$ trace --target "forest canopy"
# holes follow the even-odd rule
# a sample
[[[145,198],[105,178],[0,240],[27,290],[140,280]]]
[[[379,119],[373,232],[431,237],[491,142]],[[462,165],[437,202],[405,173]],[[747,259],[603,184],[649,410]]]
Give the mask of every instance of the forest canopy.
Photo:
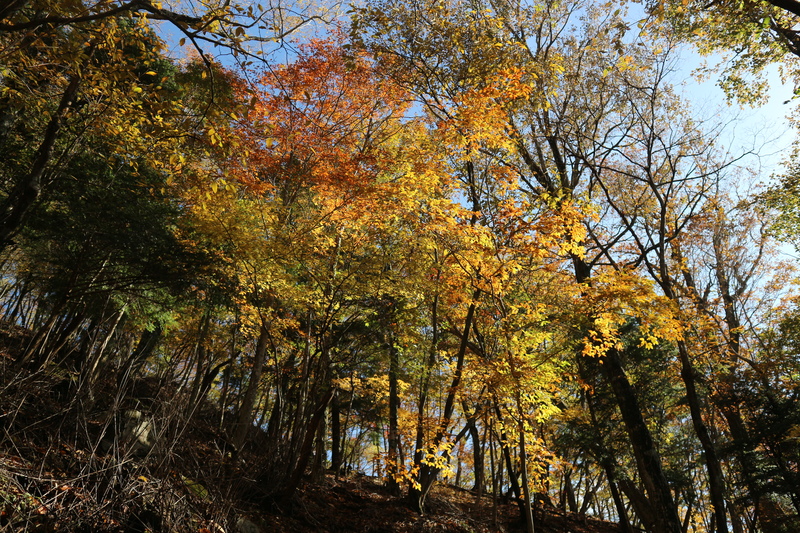
[[[101,413],[144,412],[166,429],[146,455],[168,472],[165,451],[198,419],[211,420],[219,435],[219,462],[242,460],[266,500],[287,509],[303,484],[356,471],[380,478],[397,498],[424,514],[433,484],[446,481],[488,499],[512,498],[531,533],[536,509],[548,506],[618,522],[624,532],[796,532],[800,526],[800,346],[796,264],[786,253],[800,236],[797,142],[774,175],[752,164],[721,132],[730,125],[698,116],[681,83],[685,54],[716,54],[724,59],[712,73],[731,105],[755,105],[770,93],[765,71],[777,67],[786,84],[800,82],[800,4],[790,0],[621,2],[494,0],[366,0],[356,5],[124,0],[11,0],[0,11],[0,317],[17,342],[4,341],[2,395],[39,382],[63,393],[60,415],[99,455],[108,449],[92,422]],[[17,450],[19,437],[7,404],[2,450]]]

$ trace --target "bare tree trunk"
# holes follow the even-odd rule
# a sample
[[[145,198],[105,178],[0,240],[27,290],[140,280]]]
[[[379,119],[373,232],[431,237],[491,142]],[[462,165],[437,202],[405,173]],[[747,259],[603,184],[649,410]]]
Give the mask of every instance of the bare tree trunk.
[[[438,335],[438,295],[435,295],[431,311],[432,340],[422,378],[420,385],[420,392],[418,404],[417,421],[413,459],[414,468],[421,469],[424,455],[424,439],[425,413],[429,391],[431,374],[434,365],[439,342]],[[413,486],[409,487],[409,498],[412,505],[420,511],[420,491]]]
[[[524,502],[524,515],[527,533],[534,533],[534,529],[532,503],[527,463],[527,455],[525,435],[525,427],[524,420],[520,418],[519,425],[519,447],[520,467],[522,479],[522,495]]]
[[[342,467],[341,430],[340,408],[338,395],[335,390],[331,402],[330,410],[331,414],[331,469],[338,478]]]
[[[388,343],[389,357],[389,424],[388,439],[387,476],[388,486],[391,494],[395,496],[400,495],[400,490],[399,477],[403,467],[399,463],[399,454],[400,438],[398,425],[398,415],[400,404],[400,400],[398,390],[398,375],[400,370],[399,357],[398,351],[394,345],[393,335],[390,334]]]
[[[105,352],[109,342],[115,333],[119,325],[123,319],[126,313],[124,307],[116,312],[114,317],[112,316],[113,322],[103,340],[103,341],[93,357],[88,376],[88,385],[91,389],[97,381],[102,373],[104,367],[103,363],[105,359]]]
[[[117,381],[119,386],[135,376],[144,365],[146,361],[152,354],[163,334],[163,329],[161,325],[157,325],[151,329],[144,329],[135,348],[127,360],[122,366],[119,371]]]
[[[45,344],[52,331],[61,312],[65,308],[66,301],[63,300],[56,304],[45,323],[37,329],[27,346],[21,357],[16,361],[15,366],[18,370],[26,366],[38,357],[40,350]]]
[[[280,494],[281,500],[285,503],[289,503],[300,484],[301,479],[309,460],[311,454],[316,431],[323,417],[329,403],[333,395],[333,389],[329,389],[320,399],[317,403],[313,412],[305,428],[305,432],[302,445],[297,456],[297,460],[286,484]]]
[[[52,347],[48,347],[46,354],[40,360],[36,365],[40,368],[47,366],[53,361],[57,354],[63,350],[85,319],[85,314],[82,310],[74,313],[71,319],[62,329],[57,340]]]
[[[191,418],[196,408],[199,401],[200,391],[207,364],[206,362],[209,357],[206,345],[206,340],[211,320],[210,312],[206,311],[201,318],[198,327],[198,333],[195,345],[195,373],[190,390],[189,399],[186,406],[187,412],[187,418]]]
[[[709,491],[715,517],[717,533],[728,533],[725,499],[725,482],[720,460],[717,454],[715,446],[702,416],[699,396],[695,384],[695,369],[691,363],[685,341],[678,341],[678,350],[681,363],[681,374],[687,393],[687,402],[689,406],[693,427],[702,447],[708,475]]]
[[[472,422],[469,426],[469,432],[471,437],[473,449],[473,467],[475,482],[473,489],[476,493],[478,502],[484,490],[484,453],[478,430],[475,423],[475,418],[473,417]]]
[[[253,421],[253,412],[265,362],[269,333],[266,325],[262,323],[256,348],[254,355],[253,367],[244,397],[240,405],[234,434],[232,439],[232,443],[237,450],[241,450]]]
[[[492,521],[493,525],[497,530],[499,492],[502,486],[502,475],[503,467],[502,456],[495,460],[494,429],[492,426],[489,432],[489,449],[490,465],[492,485]]]
[[[312,469],[312,480],[318,483],[322,478],[325,461],[326,448],[325,444],[326,428],[326,422],[324,414],[320,419],[316,433],[314,456],[314,461]]]

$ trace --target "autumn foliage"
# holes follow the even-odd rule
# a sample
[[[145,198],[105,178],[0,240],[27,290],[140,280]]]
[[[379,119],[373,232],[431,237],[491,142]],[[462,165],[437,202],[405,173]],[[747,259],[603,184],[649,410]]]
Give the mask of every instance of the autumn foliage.
[[[649,6],[648,18],[636,25],[624,5],[556,2],[368,1],[331,28],[317,12],[201,2],[183,12],[152,2],[57,3],[30,0],[0,8],[0,312],[7,331],[1,386],[20,399],[44,382],[65,406],[51,417],[87,458],[150,469],[128,476],[127,495],[151,476],[168,476],[220,515],[185,524],[162,513],[159,524],[186,531],[236,520],[230,498],[246,497],[252,506],[292,515],[304,486],[358,472],[380,479],[392,497],[425,514],[437,482],[465,488],[496,511],[506,499],[518,507],[521,526],[531,533],[545,510],[586,514],[655,533],[793,531],[800,521],[796,275],[791,262],[781,262],[776,236],[796,237],[794,175],[759,195],[745,190],[760,177],[732,156],[717,128],[696,118],[670,75],[677,40],[692,39],[705,51],[740,45],[747,34],[772,43],[764,50],[750,43],[722,75],[723,85],[741,101],[755,101],[759,92],[740,88],[749,57],[754,71],[797,52],[793,12],[776,5],[714,3],[694,14],[692,1]],[[194,464],[219,486],[177,476],[178,450],[200,420],[216,437]],[[0,489],[2,526],[30,521],[42,506]],[[7,400],[2,454],[11,454],[26,429],[9,413],[23,405]],[[145,516],[155,503],[109,502],[110,515]],[[737,25],[721,31],[719,13],[735,8]],[[319,30],[315,38],[285,39],[307,28]],[[78,523],[62,516],[52,523],[68,529]],[[108,531],[127,522],[105,518]]]

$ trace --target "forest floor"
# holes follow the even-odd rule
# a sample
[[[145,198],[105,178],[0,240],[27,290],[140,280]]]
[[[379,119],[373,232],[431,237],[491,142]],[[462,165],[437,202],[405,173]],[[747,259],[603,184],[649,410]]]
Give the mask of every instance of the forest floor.
[[[123,395],[111,377],[96,387],[98,392],[90,397],[75,394],[75,376],[64,370],[33,373],[15,370],[11,353],[22,332],[0,332],[0,533],[21,532],[197,533],[412,532],[467,533],[524,531],[516,504],[497,504],[486,494],[478,500],[472,491],[440,483],[429,494],[425,516],[414,512],[402,498],[394,497],[379,479],[357,474],[336,477],[326,472],[314,483],[306,480],[289,504],[276,505],[264,485],[269,476],[256,446],[237,455],[231,453],[213,411],[202,406],[193,413],[168,412],[176,391],[168,386],[153,390],[153,383],[142,383]],[[144,454],[112,435],[120,433],[121,421],[108,413],[138,408],[154,410],[157,402],[162,417],[157,446]],[[544,506],[536,511],[536,533],[615,533],[621,530],[617,525]]]
[[[517,505],[501,504],[495,507],[491,498],[486,496],[477,502],[475,492],[445,484],[435,486],[428,498],[428,512],[424,517],[411,510],[403,500],[390,496],[387,489],[372,478],[358,477],[338,480],[329,478],[320,486],[308,485],[305,489],[302,498],[306,506],[304,516],[279,531],[286,532],[302,531],[359,532],[442,532],[446,533],[489,532],[524,532],[524,525],[520,521]],[[542,533],[617,533],[621,531],[617,524],[598,520],[560,511],[552,508],[539,509],[536,515],[536,531]]]

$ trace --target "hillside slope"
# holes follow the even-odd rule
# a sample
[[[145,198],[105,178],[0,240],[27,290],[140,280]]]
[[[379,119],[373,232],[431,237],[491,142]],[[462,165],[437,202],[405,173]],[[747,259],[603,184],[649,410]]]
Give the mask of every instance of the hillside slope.
[[[491,497],[439,483],[429,497],[429,512],[423,516],[413,512],[403,499],[391,496],[380,480],[356,473],[337,477],[329,473],[318,473],[315,482],[308,478],[291,502],[278,505],[265,480],[257,445],[253,444],[238,454],[231,450],[212,407],[201,405],[191,414],[174,410],[176,389],[172,384],[144,380],[120,394],[113,379],[108,377],[93,397],[80,392],[79,377],[66,370],[32,373],[14,368],[13,353],[23,340],[24,331],[6,330],[0,355],[0,426],[0,532],[107,532],[120,533],[169,532],[229,533],[364,532],[510,532],[523,530],[516,505],[494,502]],[[537,533],[610,533],[620,531],[617,525],[548,509],[537,510]],[[153,413],[152,422],[131,430],[130,414]]]

